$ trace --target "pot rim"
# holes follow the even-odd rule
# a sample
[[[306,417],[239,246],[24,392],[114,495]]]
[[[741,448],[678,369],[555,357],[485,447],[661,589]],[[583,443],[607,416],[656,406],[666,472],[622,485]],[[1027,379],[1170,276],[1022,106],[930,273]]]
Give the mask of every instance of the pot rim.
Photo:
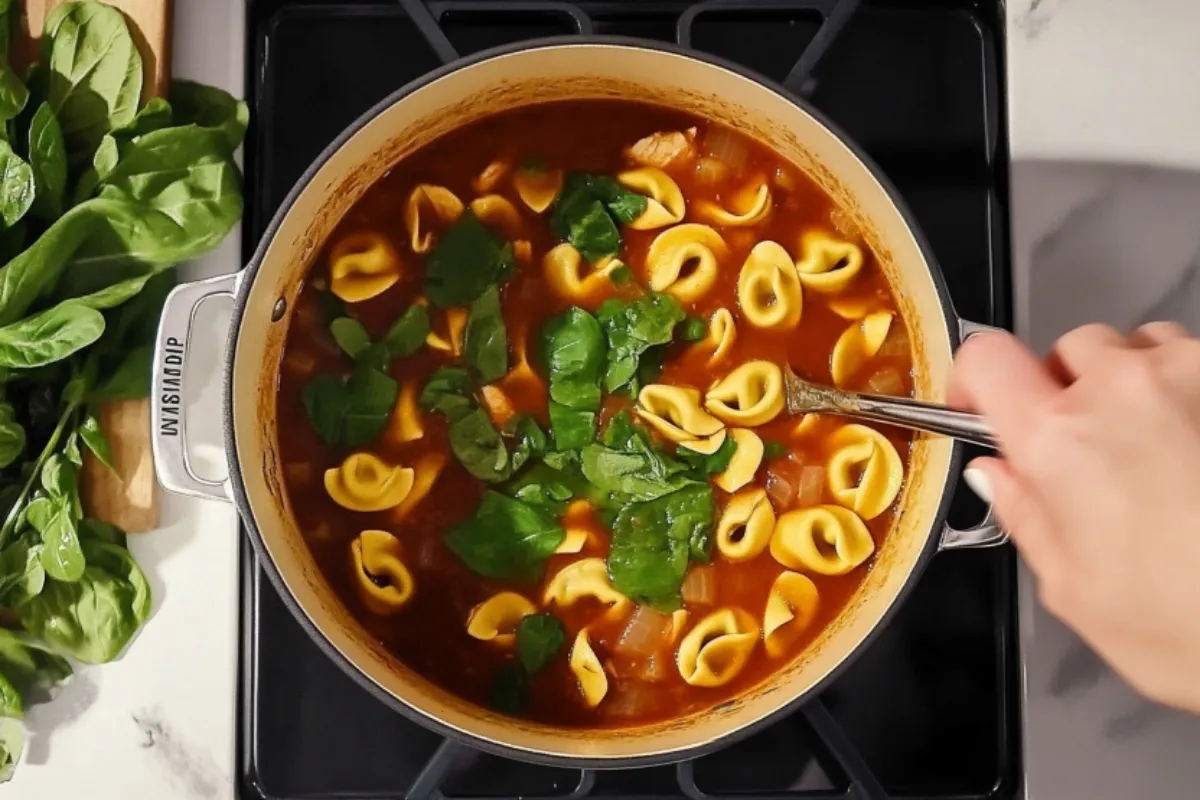
[[[570,34],[500,45],[458,59],[410,81],[367,109],[315,158],[283,199],[238,278],[225,353],[223,412],[224,439],[231,497],[261,568],[291,614],[322,652],[357,684],[394,711],[441,736],[455,739],[493,755],[544,765],[580,769],[610,769],[654,766],[691,760],[723,749],[760,731],[818,696],[848,668],[887,626],[913,590],[938,547],[954,493],[949,480],[961,471],[964,446],[956,440],[952,445],[945,486],[926,539],[906,581],[870,631],[845,658],[802,693],[756,720],[691,747],[641,756],[593,757],[555,754],[518,747],[455,728],[412,707],[378,685],[350,659],[341,653],[297,603],[269,552],[252,513],[241,471],[233,419],[233,368],[240,330],[252,284],[281,223],[324,164],[367,124],[412,93],[460,69],[503,56],[527,50],[576,46],[613,46],[656,51],[722,69],[755,82],[809,114],[843,144],[873,176],[904,221],[927,264],[943,316],[952,353],[962,344],[961,319],[954,309],[943,274],[916,219],[892,182],[854,140],[810,103],[775,80],[726,59],[673,43],[626,36]]]

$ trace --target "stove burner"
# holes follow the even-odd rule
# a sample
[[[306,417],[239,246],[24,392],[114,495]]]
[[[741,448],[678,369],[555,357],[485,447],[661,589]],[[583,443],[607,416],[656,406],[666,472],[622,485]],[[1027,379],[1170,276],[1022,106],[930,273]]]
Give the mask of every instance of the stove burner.
[[[935,0],[805,0],[428,0],[385,0],[332,4],[301,0],[254,0],[248,5],[249,91],[256,127],[247,148],[247,197],[258,201],[247,210],[246,251],[251,252],[283,197],[313,158],[358,115],[397,87],[462,55],[509,42],[565,34],[619,34],[671,41],[737,61],[809,98],[869,152],[905,196],[933,246],[961,315],[1000,326],[1008,323],[1007,148],[1002,120],[1002,7],[998,2]],[[673,766],[599,771],[546,767],[494,756],[429,732],[378,702],[332,664],[307,637],[267,582],[247,544],[244,549],[240,767],[242,796],[265,798],[674,798],[945,799],[1013,798],[1020,776],[1014,556],[1008,548],[938,555],[889,627],[822,696],[737,744]],[[970,523],[982,512],[965,491],[956,501],[952,521]]]

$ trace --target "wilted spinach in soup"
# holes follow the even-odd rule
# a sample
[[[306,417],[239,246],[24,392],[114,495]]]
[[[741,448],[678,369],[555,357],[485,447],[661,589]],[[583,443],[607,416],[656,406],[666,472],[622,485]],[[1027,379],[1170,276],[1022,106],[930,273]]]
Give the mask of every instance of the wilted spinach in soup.
[[[798,170],[758,143],[699,119],[635,103],[578,101],[507,112],[461,129],[400,162],[343,219],[297,301],[281,369],[278,433],[291,505],[319,565],[361,623],[415,671],[474,702],[552,724],[638,724],[699,711],[727,700],[787,664],[844,608],[890,524],[911,442],[903,434],[824,417],[791,418],[784,409],[781,364],[813,380],[901,396],[911,392],[910,341],[876,260],[830,200]]]

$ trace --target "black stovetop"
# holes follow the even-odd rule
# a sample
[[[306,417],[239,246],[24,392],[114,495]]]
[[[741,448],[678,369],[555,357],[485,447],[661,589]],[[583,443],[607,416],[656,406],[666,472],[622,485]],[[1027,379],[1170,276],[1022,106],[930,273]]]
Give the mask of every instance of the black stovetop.
[[[717,753],[677,765],[633,770],[584,771],[537,766],[484,754],[431,733],[379,703],[324,656],[295,622],[245,545],[243,559],[239,783],[243,797],[292,798],[586,797],[695,798],[1001,798],[1014,796],[1020,785],[1019,668],[1016,647],[1015,560],[1010,548],[938,554],[893,622],[830,688],[793,715]],[[978,321],[1009,326],[1007,141],[1003,113],[1003,12],[1000,0],[879,0],[854,11],[804,86],[812,101],[864,147],[896,184],[931,242],[960,315]],[[254,119],[247,147],[246,251],[249,255],[284,196],[315,156],[362,112],[403,84],[440,65],[438,55],[397,1],[316,3],[296,0],[253,0],[248,3],[248,91]],[[579,0],[431,0],[427,5],[460,55],[529,38],[591,31],[675,41],[737,61],[779,81],[787,77],[839,0]],[[970,523],[982,513],[965,488],[956,499],[951,521]]]

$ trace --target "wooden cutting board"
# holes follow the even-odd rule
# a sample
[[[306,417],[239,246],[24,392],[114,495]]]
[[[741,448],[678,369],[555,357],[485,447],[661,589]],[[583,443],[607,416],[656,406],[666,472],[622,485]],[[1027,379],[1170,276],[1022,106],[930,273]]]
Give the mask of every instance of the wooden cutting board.
[[[113,459],[112,471],[85,450],[81,486],[83,503],[88,514],[117,525],[128,533],[146,532],[157,527],[159,519],[158,492],[150,445],[150,406],[148,398],[109,403],[100,409],[98,415],[102,429],[109,441]],[[144,77],[142,103],[153,97],[165,96],[169,82],[172,0],[104,0],[124,13],[143,60]],[[69,0],[25,0],[27,41],[33,44],[41,37],[46,17],[53,8]],[[37,53],[36,46],[28,52]]]

